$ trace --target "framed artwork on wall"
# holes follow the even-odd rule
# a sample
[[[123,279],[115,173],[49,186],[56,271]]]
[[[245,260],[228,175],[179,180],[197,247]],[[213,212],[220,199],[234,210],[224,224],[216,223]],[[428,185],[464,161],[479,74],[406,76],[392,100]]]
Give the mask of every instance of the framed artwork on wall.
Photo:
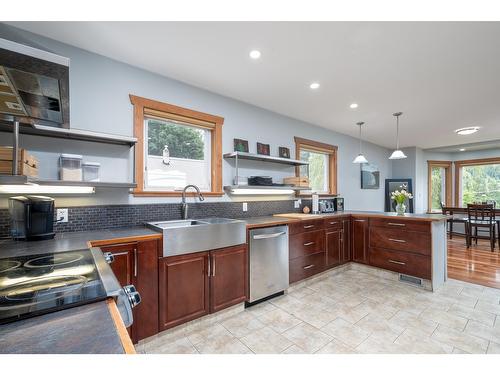
[[[361,170],[361,189],[379,189],[380,185],[380,172],[377,166],[373,164],[367,163],[362,163],[360,168]]]
[[[290,159],[290,149],[286,147],[279,147],[279,157],[286,158]]]
[[[234,142],[234,151],[247,152],[248,154],[249,150],[248,140],[236,139],[235,137]]]
[[[265,155],[269,156],[270,154],[270,146],[269,144],[265,144],[258,142],[257,143],[257,154]]]
[[[391,193],[397,190],[405,189],[409,193],[413,194],[412,185],[412,179],[385,179],[385,212],[396,212],[396,202],[391,199]],[[414,213],[413,199],[408,200],[406,203],[406,213]]]

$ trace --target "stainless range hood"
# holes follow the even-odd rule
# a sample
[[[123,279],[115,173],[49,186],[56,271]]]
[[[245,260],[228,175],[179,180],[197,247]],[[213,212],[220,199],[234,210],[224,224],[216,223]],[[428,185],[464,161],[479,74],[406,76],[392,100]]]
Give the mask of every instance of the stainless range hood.
[[[67,58],[0,38],[0,114],[3,121],[12,122],[15,118],[22,124],[51,126],[63,128],[70,128],[69,97],[69,59]]]

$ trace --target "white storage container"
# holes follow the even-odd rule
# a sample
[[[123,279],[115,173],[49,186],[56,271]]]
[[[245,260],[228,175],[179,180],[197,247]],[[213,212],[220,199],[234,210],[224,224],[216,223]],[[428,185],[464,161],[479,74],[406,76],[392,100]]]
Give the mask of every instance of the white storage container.
[[[98,182],[100,181],[99,176],[100,167],[100,163],[96,162],[85,162],[81,165],[83,165],[83,180],[86,181]]]
[[[59,168],[60,180],[71,181],[82,181],[82,159],[83,159],[82,155],[68,154],[61,154],[59,160]]]

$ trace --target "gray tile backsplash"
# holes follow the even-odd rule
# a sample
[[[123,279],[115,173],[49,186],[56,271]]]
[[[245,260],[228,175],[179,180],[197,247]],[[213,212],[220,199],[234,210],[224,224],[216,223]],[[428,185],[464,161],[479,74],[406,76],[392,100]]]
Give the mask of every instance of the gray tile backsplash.
[[[69,223],[56,223],[54,227],[56,232],[72,232],[141,225],[146,221],[173,220],[181,218],[181,204],[139,204],[137,205],[124,205],[69,207]],[[285,200],[281,201],[268,201],[248,202],[248,212],[242,212],[242,202],[215,202],[189,203],[189,218],[215,217],[238,218],[265,216],[278,213],[297,212],[301,210],[294,208],[294,200]],[[0,209],[0,237],[9,236],[10,226],[10,217],[7,209]]]

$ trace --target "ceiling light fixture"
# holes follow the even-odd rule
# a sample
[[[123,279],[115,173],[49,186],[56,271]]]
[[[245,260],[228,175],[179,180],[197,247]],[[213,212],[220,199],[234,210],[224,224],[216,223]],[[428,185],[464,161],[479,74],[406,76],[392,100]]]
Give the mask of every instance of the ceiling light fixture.
[[[258,50],[251,50],[249,54],[250,58],[251,58],[255,60],[259,59],[261,56],[261,52]]]
[[[460,148],[459,151],[463,152],[464,150],[465,152],[465,148]]]
[[[396,117],[397,128],[396,141],[396,149],[391,155],[389,158],[391,160],[405,159],[407,157],[402,150],[399,149],[399,117],[404,113],[400,112],[397,112],[392,115]]]
[[[362,145],[361,132],[361,128],[364,123],[365,122],[357,122],[359,123],[355,124],[359,126],[359,153],[353,161],[353,163],[357,164],[368,163],[368,161],[366,158],[362,153]]]
[[[314,83],[311,83],[309,87],[314,90],[319,88],[320,86],[321,85],[317,82],[312,82]]]
[[[352,103],[351,105],[350,103],[350,108],[353,109],[354,109],[358,108],[358,104],[356,103]]]
[[[455,132],[459,135],[469,135],[475,133],[479,130],[479,127],[468,127],[464,128],[456,129]]]

